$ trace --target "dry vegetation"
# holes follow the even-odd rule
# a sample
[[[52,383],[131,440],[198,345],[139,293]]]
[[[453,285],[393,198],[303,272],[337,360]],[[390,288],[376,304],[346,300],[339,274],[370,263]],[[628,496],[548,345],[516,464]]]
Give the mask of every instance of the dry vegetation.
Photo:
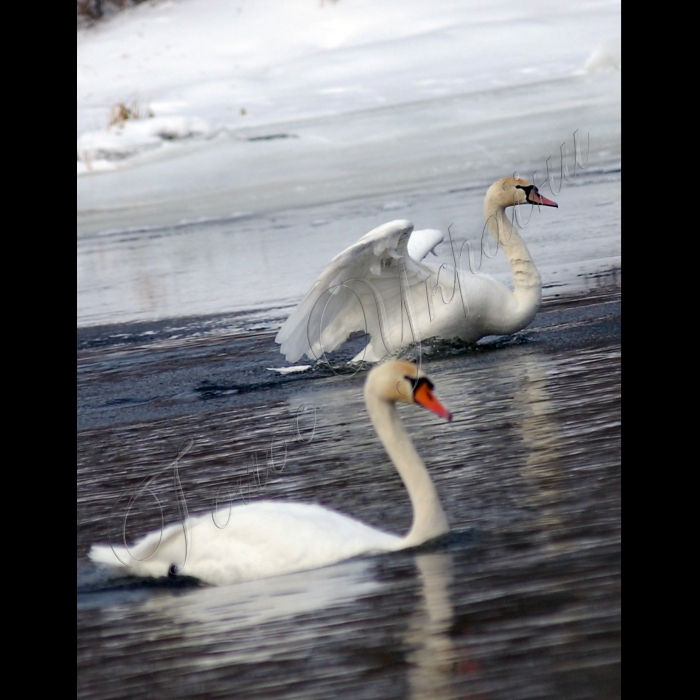
[[[145,2],[147,0],[77,0],[77,16],[78,26],[88,25],[103,17],[107,17],[126,8]]]
[[[135,101],[128,105],[124,103],[119,103],[111,107],[108,126],[109,129],[115,126],[121,126],[125,121],[151,118],[155,116],[151,108],[147,106],[141,106]]]
[[[146,0],[77,0],[77,12],[78,26],[83,26],[88,25],[101,18],[109,16],[124,9],[148,1]],[[322,7],[328,2],[335,4],[339,0],[318,0],[319,6]],[[156,0],[149,0],[152,2]]]

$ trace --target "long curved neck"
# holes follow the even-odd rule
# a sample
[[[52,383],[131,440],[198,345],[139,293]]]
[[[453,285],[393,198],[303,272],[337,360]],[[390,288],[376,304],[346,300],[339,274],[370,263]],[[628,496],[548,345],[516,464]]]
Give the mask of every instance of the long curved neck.
[[[408,492],[413,508],[413,521],[411,529],[401,542],[402,547],[415,546],[447,532],[449,527],[436,490],[422,460],[415,449],[400,419],[395,405],[375,395],[366,394],[365,398],[369,415],[378,435],[401,477]]]
[[[484,215],[491,233],[503,249],[512,271],[514,284],[514,296],[518,304],[518,310],[522,317],[521,321],[528,323],[535,315],[541,306],[541,277],[533,262],[528,249],[516,228],[509,221],[505,208],[492,204],[487,200],[484,205]]]

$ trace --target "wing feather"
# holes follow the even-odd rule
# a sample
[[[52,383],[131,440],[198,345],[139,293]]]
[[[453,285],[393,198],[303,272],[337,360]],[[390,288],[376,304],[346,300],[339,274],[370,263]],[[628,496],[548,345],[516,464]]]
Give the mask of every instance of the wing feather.
[[[434,249],[444,240],[444,236],[441,231],[434,229],[427,229],[423,230],[413,231],[409,239],[407,248],[409,256],[415,261],[420,262],[430,253],[436,254]]]
[[[392,345],[391,334],[387,332],[387,319],[391,319],[393,325],[405,317],[406,335],[410,339],[410,303],[406,302],[408,291],[423,283],[431,275],[431,270],[419,261],[443,239],[440,232],[432,230],[419,232],[418,244],[409,248],[413,230],[413,224],[406,220],[395,220],[372,230],[332,260],[297,307],[281,327],[275,338],[287,360],[295,363],[304,353],[310,359],[320,359],[325,352],[333,351],[346,340],[351,333],[361,331],[368,333],[375,348],[381,343],[387,353],[396,350]]]

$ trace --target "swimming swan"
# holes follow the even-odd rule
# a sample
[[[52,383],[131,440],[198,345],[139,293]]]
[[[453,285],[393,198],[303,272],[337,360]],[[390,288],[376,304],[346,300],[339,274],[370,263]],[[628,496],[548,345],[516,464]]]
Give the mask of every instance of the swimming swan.
[[[316,504],[260,501],[194,517],[147,535],[130,548],[106,545],[92,546],[88,556],[99,566],[125,574],[154,577],[162,577],[175,573],[192,576],[210,584],[222,584],[263,578],[321,567],[359,555],[398,550],[418,545],[447,532],[449,528],[435,488],[398,415],[396,403],[415,403],[448,420],[452,417],[433,394],[433,384],[411,361],[393,361],[373,367],[365,383],[364,398],[373,426],[403,480],[413,507],[413,523],[408,535],[401,537],[375,529],[355,519]]]
[[[514,291],[485,274],[474,274],[469,269],[456,271],[422,260],[444,237],[438,230],[413,231],[413,224],[406,220],[391,221],[371,231],[333,259],[280,329],[275,340],[288,361],[295,362],[305,354],[310,359],[319,359],[345,342],[351,333],[361,331],[370,335],[369,343],[353,360],[375,362],[411,343],[431,337],[456,338],[472,343],[487,335],[511,334],[525,327],[533,320],[541,305],[541,278],[517,229],[508,219],[506,209],[514,205],[530,204],[554,207],[559,205],[540,194],[537,187],[522,178],[504,178],[495,182],[486,193],[483,211],[490,232],[502,247],[513,273]]]

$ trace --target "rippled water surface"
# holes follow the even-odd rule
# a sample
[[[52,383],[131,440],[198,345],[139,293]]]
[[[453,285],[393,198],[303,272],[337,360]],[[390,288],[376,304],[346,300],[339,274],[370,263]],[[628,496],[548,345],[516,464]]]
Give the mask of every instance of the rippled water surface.
[[[546,341],[546,314],[531,334],[501,345],[422,357],[442,401],[455,414],[452,424],[408,406],[400,412],[434,479],[453,532],[418,549],[349,561],[317,571],[222,587],[200,587],[174,581],[157,585],[115,581],[94,571],[85,556],[91,543],[108,541],[125,522],[128,539],[178,517],[173,458],[192,440],[191,449],[175,463],[188,512],[206,512],[216,502],[262,499],[321,502],[397,534],[410,527],[411,508],[403,486],[370,427],[361,396],[364,373],[336,375],[329,371],[243,392],[247,376],[243,370],[224,385],[213,361],[210,389],[189,385],[166,387],[184,403],[191,394],[196,410],[175,410],[161,418],[119,420],[113,412],[138,401],[125,389],[121,404],[110,397],[124,374],[135,372],[149,354],[129,360],[122,350],[99,359],[85,355],[82,384],[79,360],[79,397],[98,384],[108,419],[87,421],[78,434],[78,696],[84,698],[541,698],[617,698],[620,694],[620,333],[598,339],[594,328],[582,343]],[[585,309],[574,319],[559,319],[559,332],[568,338],[585,322]],[[128,499],[149,477],[155,477],[126,515]],[[271,445],[276,468],[267,467]],[[153,382],[160,376],[154,359]]]

